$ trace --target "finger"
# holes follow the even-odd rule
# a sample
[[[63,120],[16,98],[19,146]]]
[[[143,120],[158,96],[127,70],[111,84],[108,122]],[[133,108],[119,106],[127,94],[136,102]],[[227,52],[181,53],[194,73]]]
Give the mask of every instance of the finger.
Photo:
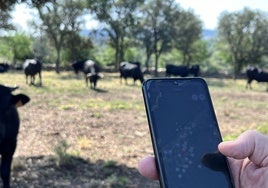
[[[220,152],[225,155],[236,159],[244,159],[248,157],[252,162],[259,166],[268,166],[268,137],[256,131],[247,131],[242,134],[234,141],[229,141],[220,143],[218,147]]]
[[[138,165],[138,169],[141,175],[150,179],[157,180],[158,178],[158,176],[155,162],[155,158],[151,156],[147,156],[149,157],[143,157],[145,158],[141,159]]]

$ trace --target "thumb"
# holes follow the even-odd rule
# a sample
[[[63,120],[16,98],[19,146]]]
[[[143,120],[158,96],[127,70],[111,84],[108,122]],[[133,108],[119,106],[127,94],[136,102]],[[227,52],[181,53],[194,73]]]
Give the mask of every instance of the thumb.
[[[158,179],[158,175],[155,161],[155,158],[151,156],[147,156],[140,160],[139,164],[138,165],[138,169],[141,175],[150,179],[156,180]]]
[[[243,159],[248,158],[254,163],[259,166],[268,166],[268,136],[262,134],[256,131],[247,131],[242,134],[234,141],[229,141],[220,143],[218,147],[220,152],[224,155],[235,159]]]

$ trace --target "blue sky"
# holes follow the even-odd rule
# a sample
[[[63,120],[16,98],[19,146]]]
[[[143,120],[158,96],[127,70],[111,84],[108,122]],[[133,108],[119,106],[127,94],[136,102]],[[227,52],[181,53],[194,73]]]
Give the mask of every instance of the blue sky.
[[[192,9],[197,16],[199,16],[203,23],[204,28],[209,29],[215,29],[217,26],[218,18],[220,14],[224,11],[228,11],[230,12],[234,11],[241,10],[245,7],[248,7],[252,9],[257,9],[268,12],[268,0],[176,0],[180,5],[183,8],[187,10]],[[27,20],[31,19],[31,15],[33,11],[28,9],[24,6],[20,6],[15,9],[14,16],[14,20],[15,24],[20,25],[20,27],[27,31]],[[92,26],[96,26],[96,23],[92,22],[86,25],[86,27]]]

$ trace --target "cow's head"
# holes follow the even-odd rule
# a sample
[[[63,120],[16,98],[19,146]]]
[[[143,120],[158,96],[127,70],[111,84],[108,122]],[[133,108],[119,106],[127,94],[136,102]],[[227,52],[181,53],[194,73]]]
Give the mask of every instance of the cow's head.
[[[22,106],[30,101],[30,98],[27,96],[23,94],[20,94],[14,95],[11,93],[19,87],[9,87],[1,85],[0,86],[0,114],[2,117],[2,113],[10,107],[13,106],[18,107]]]
[[[84,65],[85,61],[76,61],[72,63],[72,66],[74,70],[75,74],[78,74],[78,72],[83,70],[84,69]]]

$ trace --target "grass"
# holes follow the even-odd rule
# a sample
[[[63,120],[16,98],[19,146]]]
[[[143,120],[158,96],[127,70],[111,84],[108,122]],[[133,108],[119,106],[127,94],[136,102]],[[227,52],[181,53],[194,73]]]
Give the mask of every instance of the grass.
[[[106,75],[98,84],[99,90],[92,90],[86,87],[82,74],[78,78],[71,72],[63,72],[59,74],[52,72],[43,71],[43,87],[37,87],[26,85],[23,72],[11,72],[0,75],[0,84],[5,84],[11,86],[16,85],[20,86],[19,92],[25,93],[31,96],[33,106],[36,105],[41,101],[52,108],[65,111],[74,110],[95,109],[91,116],[97,119],[103,117],[103,111],[123,111],[125,110],[144,111],[144,105],[142,99],[140,84],[134,85],[129,81],[130,85],[120,84],[117,73]],[[256,129],[268,135],[268,116],[267,118],[268,106],[267,102],[268,96],[265,84],[259,84],[255,82],[252,83],[253,90],[245,90],[246,81],[242,79],[235,80],[231,79],[222,79],[206,78],[211,94],[214,106],[223,135],[224,139],[233,139],[242,132],[248,129]]]
[[[126,187],[134,180],[140,181],[137,176],[132,177],[125,173],[121,173],[120,166],[126,167],[128,173],[132,168],[136,169],[138,160],[145,155],[153,154],[141,89],[140,82],[135,85],[129,80],[129,85],[121,84],[117,73],[105,73],[105,78],[99,81],[95,91],[86,86],[82,74],[77,78],[72,71],[59,73],[43,71],[43,87],[27,86],[22,72],[11,72],[0,75],[0,84],[5,84],[10,86],[17,85],[21,87],[13,93],[24,93],[30,96],[31,100],[27,107],[20,108],[21,126],[16,153],[17,156],[48,156],[53,155],[53,164],[58,165],[56,169],[63,169],[67,177],[71,176],[74,168],[79,164],[79,159],[83,159],[93,165],[95,170],[101,171],[98,175],[105,175],[102,180],[100,177],[90,178],[88,187]],[[268,95],[265,84],[252,83],[253,90],[245,90],[246,81],[242,79],[238,80],[206,78],[208,84],[222,135],[224,140],[232,140],[245,130],[254,129],[268,135]],[[27,168],[23,163],[17,162],[17,168]],[[95,174],[94,170],[85,174]],[[38,175],[41,168],[38,168]]]

